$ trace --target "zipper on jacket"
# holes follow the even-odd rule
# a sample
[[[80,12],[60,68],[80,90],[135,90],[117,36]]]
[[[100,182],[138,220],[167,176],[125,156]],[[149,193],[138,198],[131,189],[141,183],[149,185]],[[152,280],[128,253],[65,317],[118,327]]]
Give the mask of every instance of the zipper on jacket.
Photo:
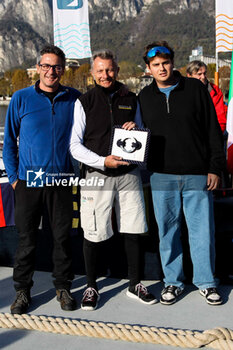
[[[54,107],[54,101],[53,99],[52,106],[52,114],[54,115],[55,114]]]
[[[170,114],[170,108],[169,103],[169,99],[166,95],[166,101],[167,109],[167,113]]]
[[[61,91],[53,98],[52,105],[52,114],[54,115],[55,114],[54,107],[55,101],[57,98],[58,97],[63,94],[63,91]]]
[[[110,114],[111,124],[111,129],[112,129],[114,125],[114,121],[112,107],[112,97],[114,96],[108,96],[108,102],[110,110]]]

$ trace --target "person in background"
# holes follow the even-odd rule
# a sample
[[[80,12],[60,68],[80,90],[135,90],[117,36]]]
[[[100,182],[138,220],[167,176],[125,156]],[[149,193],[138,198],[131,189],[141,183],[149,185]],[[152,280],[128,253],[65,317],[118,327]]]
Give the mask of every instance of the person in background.
[[[190,77],[198,79],[205,85],[209,92],[215,108],[217,116],[222,132],[226,131],[226,108],[224,103],[223,94],[219,87],[216,85],[208,81],[207,76],[207,67],[205,63],[201,61],[197,60],[195,60],[190,62],[187,66],[186,70],[187,74],[187,77]]]
[[[72,172],[69,150],[69,143],[73,117],[74,103],[81,93],[74,89],[60,85],[60,80],[65,70],[65,55],[61,49],[52,45],[46,45],[41,51],[37,66],[37,71],[39,78],[35,85],[15,92],[11,100],[6,116],[3,158],[9,181],[15,192],[15,222],[19,237],[18,247],[16,253],[13,274],[16,292],[16,298],[11,307],[11,313],[16,314],[26,313],[31,302],[30,291],[33,285],[33,277],[34,269],[37,231],[44,208],[46,205],[52,230],[54,246],[53,251],[53,274],[57,297],[62,309],[70,311],[76,309],[76,303],[70,292],[73,275],[71,267],[71,253],[69,247],[70,232],[72,225],[72,186],[51,185],[52,176],[59,179],[59,174],[68,174]],[[19,136],[19,144],[16,143]]]
[[[219,181],[219,176],[225,164],[221,130],[217,120],[216,113],[208,91],[203,84],[196,79],[183,78],[178,71],[174,71],[174,52],[166,41],[157,41],[146,46],[143,57],[147,67],[154,79],[152,83],[140,92],[139,97],[143,122],[145,126],[151,130],[151,140],[148,158],[148,168],[152,173],[150,180],[155,217],[158,225],[160,242],[159,248],[164,276],[164,288],[161,293],[160,302],[165,305],[172,305],[184,291],[183,255],[181,238],[182,218],[183,213],[187,224],[191,257],[193,265],[193,283],[198,289],[208,304],[217,305],[222,304],[222,299],[217,290],[214,276],[215,262],[215,235],[212,191],[217,188]]]
[[[139,236],[147,231],[143,193],[139,171],[135,165],[131,165],[117,156],[109,154],[112,131],[113,125],[121,125],[125,129],[130,130],[136,126],[142,127],[140,112],[137,106],[137,99],[134,93],[127,91],[117,79],[119,68],[113,53],[108,50],[101,50],[94,53],[91,60],[91,72],[95,81],[95,87],[82,96],[75,102],[74,123],[71,136],[70,150],[73,157],[86,165],[85,177],[87,181],[93,177],[103,180],[104,186],[91,191],[81,187],[80,200],[81,224],[84,231],[84,243],[83,247],[87,281],[87,285],[80,307],[85,310],[92,310],[96,309],[100,297],[96,281],[97,277],[97,256],[98,246],[106,241],[113,235],[112,222],[112,208],[115,206],[115,210],[119,232],[124,233],[124,241],[128,264],[129,287],[127,291],[127,295],[146,304],[154,304],[156,299],[140,281],[140,249]]]

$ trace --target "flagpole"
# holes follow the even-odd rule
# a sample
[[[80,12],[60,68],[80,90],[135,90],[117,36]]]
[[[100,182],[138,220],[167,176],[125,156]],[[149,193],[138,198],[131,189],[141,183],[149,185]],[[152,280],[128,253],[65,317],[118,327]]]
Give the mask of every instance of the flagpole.
[[[219,86],[219,76],[218,67],[219,69],[218,64],[218,59],[217,44],[217,39],[215,39],[215,48],[216,46],[215,53],[216,64],[215,79],[215,85]],[[215,18],[217,14],[217,12],[216,14],[217,4],[217,0],[215,0]],[[214,35],[217,35],[217,33],[216,29],[215,32],[216,34]],[[216,19],[215,22],[216,23]],[[214,25],[216,26],[216,24]]]
[[[219,78],[218,63],[218,53],[216,50],[216,64],[215,79],[215,85],[219,86]]]

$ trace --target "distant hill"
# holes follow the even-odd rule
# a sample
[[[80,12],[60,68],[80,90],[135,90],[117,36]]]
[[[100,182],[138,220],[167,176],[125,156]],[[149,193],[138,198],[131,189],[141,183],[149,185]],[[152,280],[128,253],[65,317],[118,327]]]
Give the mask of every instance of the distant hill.
[[[142,56],[144,45],[159,39],[166,40],[174,48],[176,53],[175,60],[177,65],[180,66],[187,64],[189,55],[191,54],[191,50],[199,45],[203,47],[205,54],[214,55],[215,49],[215,21],[214,17],[207,14],[204,8],[194,9],[185,9],[180,13],[175,14],[166,12],[166,4],[159,5],[155,2],[150,7],[150,9],[144,13],[139,13],[137,17],[128,19],[120,22],[116,21],[95,22],[95,18],[101,17],[101,13],[90,13],[92,46],[95,48],[100,46],[110,48],[117,51],[120,60],[131,60],[142,64]]]
[[[215,49],[215,35],[214,0],[89,0],[89,9],[92,51],[103,47],[109,48],[117,52],[119,60],[130,60],[142,65],[142,55],[145,44],[158,39],[167,40],[176,52],[175,60],[176,66],[180,67],[186,64],[192,49],[199,45],[203,46],[205,54],[214,55]],[[52,42],[53,38],[51,0],[17,0],[0,0],[0,72],[16,66],[34,64],[35,58],[40,47],[47,42]]]

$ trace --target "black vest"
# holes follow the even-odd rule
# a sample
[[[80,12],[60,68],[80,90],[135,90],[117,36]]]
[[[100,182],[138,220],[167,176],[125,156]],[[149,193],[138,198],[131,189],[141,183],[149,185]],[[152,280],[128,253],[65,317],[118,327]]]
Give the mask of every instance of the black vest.
[[[123,84],[116,82],[115,85],[115,91],[110,94],[108,90],[98,85],[80,97],[80,99],[86,115],[86,127],[84,137],[84,146],[101,156],[105,157],[110,154],[110,147],[113,125],[122,125],[128,121],[134,121],[137,107],[137,98],[135,94],[129,91],[125,96],[120,96],[118,91]],[[105,174],[111,176],[122,174],[130,171],[136,166],[122,166],[116,169],[106,169]]]

